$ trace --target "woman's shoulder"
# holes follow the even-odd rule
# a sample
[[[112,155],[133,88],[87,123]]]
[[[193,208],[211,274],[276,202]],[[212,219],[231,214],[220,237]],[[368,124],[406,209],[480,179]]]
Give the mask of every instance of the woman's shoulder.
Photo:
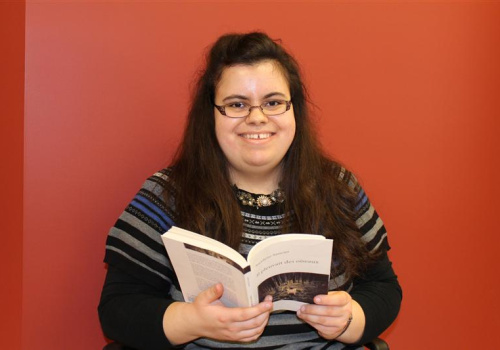
[[[166,167],[156,172],[149,177],[148,180],[156,181],[160,183],[164,183],[165,184],[171,182],[172,172],[172,167]]]
[[[352,190],[357,191],[359,190],[360,186],[358,179],[354,173],[342,164],[333,160],[329,159],[326,160],[327,168],[331,174],[334,179],[345,185]]]
[[[154,192],[160,193],[165,190],[172,190],[174,186],[172,178],[172,167],[166,167],[156,172],[147,178],[143,185],[143,189],[155,190]]]
[[[168,206],[173,206],[173,200],[175,197],[175,187],[173,183],[172,176],[172,167],[166,167],[154,173],[146,179],[141,188],[139,192],[143,196],[148,198],[151,200],[163,202]]]

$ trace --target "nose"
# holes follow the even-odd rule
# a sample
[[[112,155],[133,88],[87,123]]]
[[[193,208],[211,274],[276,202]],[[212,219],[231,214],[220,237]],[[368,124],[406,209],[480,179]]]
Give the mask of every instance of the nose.
[[[245,122],[248,124],[263,124],[268,122],[268,118],[263,112],[260,106],[252,106],[251,108],[250,106],[250,111],[249,115],[245,118]]]

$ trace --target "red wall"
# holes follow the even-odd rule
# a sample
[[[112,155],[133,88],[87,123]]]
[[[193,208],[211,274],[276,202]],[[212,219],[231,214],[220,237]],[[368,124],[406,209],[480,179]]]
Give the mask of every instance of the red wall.
[[[0,272],[2,283],[0,290],[1,309],[0,316],[0,349],[19,349],[21,344],[22,302],[22,288],[23,214],[23,124],[24,102],[24,59],[25,5],[24,1],[0,2],[0,152],[1,156],[0,167],[0,196],[1,234],[0,255],[1,259]]]
[[[495,219],[499,190],[498,132],[500,73],[500,5],[496,3],[326,3],[322,2],[298,3],[133,2],[36,1],[26,4],[26,49],[24,191],[23,300],[22,349],[98,349],[105,343],[97,319],[96,308],[105,271],[102,262],[106,232],[146,177],[167,164],[181,132],[190,89],[203,49],[223,32],[261,29],[282,40],[302,63],[313,102],[320,136],[326,148],[357,172],[386,223],[393,248],[391,255],[404,289],[404,303],[398,322],[384,335],[394,349],[420,349],[423,341],[426,349],[470,349],[469,338],[474,342],[474,348],[488,347],[499,323],[500,310],[496,295],[500,292],[495,254],[499,243]]]

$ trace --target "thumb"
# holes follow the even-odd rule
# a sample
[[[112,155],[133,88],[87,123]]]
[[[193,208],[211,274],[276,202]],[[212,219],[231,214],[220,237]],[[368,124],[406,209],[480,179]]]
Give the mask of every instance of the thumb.
[[[218,300],[222,297],[224,289],[223,285],[221,283],[217,283],[200,293],[196,298],[196,302],[200,302],[206,304],[210,304]]]

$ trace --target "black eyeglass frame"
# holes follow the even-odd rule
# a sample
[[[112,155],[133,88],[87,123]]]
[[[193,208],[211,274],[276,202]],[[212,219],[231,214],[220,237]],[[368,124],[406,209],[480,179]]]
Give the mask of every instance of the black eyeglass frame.
[[[290,108],[292,104],[292,100],[281,100],[286,104],[286,108],[283,112],[276,114],[267,114],[262,107],[266,102],[262,103],[261,105],[253,106],[249,106],[247,115],[239,117],[235,117],[227,115],[225,111],[225,108],[228,104],[220,106],[215,104],[216,103],[213,104],[215,108],[217,108],[221,114],[229,118],[238,119],[245,118],[249,116],[253,108],[259,108],[263,114],[269,117],[272,116],[276,116],[281,115],[287,112]]]

